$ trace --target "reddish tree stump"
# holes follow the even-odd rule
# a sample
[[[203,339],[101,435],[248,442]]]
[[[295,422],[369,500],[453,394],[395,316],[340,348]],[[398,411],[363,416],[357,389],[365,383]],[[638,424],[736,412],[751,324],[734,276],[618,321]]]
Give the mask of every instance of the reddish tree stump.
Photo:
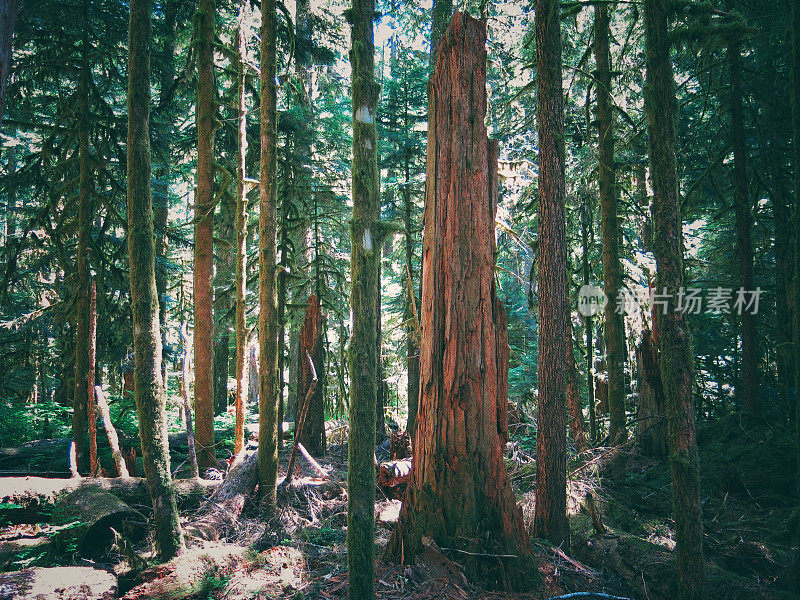
[[[494,284],[495,246],[494,226],[497,198],[497,144],[488,139],[484,119],[486,107],[486,23],[456,12],[438,50],[436,69],[430,81],[426,203],[424,222],[420,361],[421,391],[414,444],[412,473],[399,521],[387,550],[389,557],[408,564],[424,551],[423,538],[430,538],[449,556],[464,564],[467,577],[498,588],[524,588],[537,571],[530,562],[530,545],[503,460],[503,453],[508,437],[507,419],[508,347],[505,314]]]
[[[298,388],[297,413],[295,421],[297,428],[296,435],[299,442],[314,456],[324,455],[326,447],[323,385],[319,382],[308,399],[308,406],[305,422],[301,424],[300,414],[308,392],[314,381],[322,377],[323,359],[323,347],[320,302],[315,294],[308,299],[305,318],[299,337],[300,348],[298,354]],[[313,361],[313,367],[309,361]]]

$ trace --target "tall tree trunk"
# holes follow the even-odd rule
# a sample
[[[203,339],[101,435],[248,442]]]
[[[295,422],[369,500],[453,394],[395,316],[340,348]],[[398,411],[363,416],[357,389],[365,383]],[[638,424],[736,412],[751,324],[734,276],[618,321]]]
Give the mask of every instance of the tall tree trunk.
[[[162,332],[162,348],[166,339],[166,326],[168,273],[166,264],[168,248],[167,231],[170,202],[170,175],[172,159],[173,126],[175,113],[172,91],[176,70],[175,62],[177,37],[175,33],[178,6],[177,2],[168,2],[163,5],[164,15],[164,27],[163,46],[159,57],[162,67],[159,96],[159,109],[164,112],[160,117],[159,135],[164,147],[163,155],[159,159],[160,164],[155,168],[154,191],[154,222],[156,241],[156,281],[159,298],[160,325]],[[167,361],[163,360],[162,375],[167,388]]]
[[[507,404],[509,346],[507,340],[505,312],[494,287],[494,226],[497,198],[497,143],[488,139],[484,119],[486,108],[486,23],[456,12],[440,44],[436,70],[430,79],[426,202],[424,222],[422,284],[422,329],[420,353],[421,391],[413,457],[414,467],[398,523],[388,547],[389,556],[409,564],[424,549],[426,536],[442,547],[454,548],[469,577],[505,588],[521,588],[530,580],[528,536],[502,458],[508,437]],[[496,555],[515,555],[514,560]]]
[[[407,395],[408,409],[408,415],[406,429],[413,440],[418,409],[419,395],[419,376],[418,317],[415,304],[413,259],[415,250],[414,242],[413,204],[410,185],[410,171],[408,155],[405,160],[405,177],[403,191],[403,213],[406,268],[404,298],[404,320],[406,324]]]
[[[566,332],[567,349],[566,353],[567,371],[566,391],[570,422],[569,421],[570,430],[577,453],[585,452],[588,448],[585,430],[585,424],[582,410],[579,380],[573,347],[573,334],[571,322],[569,323]]]
[[[316,295],[312,295],[307,302],[306,315],[300,334],[300,347],[298,355],[298,374],[299,372],[296,426],[299,427],[300,414],[307,399],[308,406],[302,431],[296,430],[296,437],[313,456],[324,455],[326,447],[324,408],[324,388],[322,384],[321,370],[324,351],[320,302]],[[312,386],[313,390],[310,397],[306,398]],[[308,361],[313,361],[313,367]]]
[[[592,314],[584,315],[585,339],[585,352],[586,376],[590,431],[590,439],[592,444],[596,443],[598,438],[594,391],[593,319]],[[590,285],[590,274],[589,257],[590,247],[589,243],[591,223],[590,195],[586,194],[583,199],[581,214],[582,240],[582,253],[583,285]]]
[[[349,421],[351,430],[349,443],[347,548],[349,581],[349,597],[353,600],[369,600],[373,598],[374,572],[374,522],[375,480],[374,463],[377,358],[376,351],[377,326],[376,299],[379,293],[379,263],[381,239],[379,217],[379,175],[377,161],[377,132],[375,122],[379,88],[375,80],[373,23],[375,12],[375,0],[353,0],[349,15],[351,26],[350,59],[352,74],[351,94],[352,100],[353,142],[352,177],[353,211],[351,223],[351,290],[352,334],[349,351],[350,389]]]
[[[564,155],[564,110],[562,84],[561,40],[558,0],[536,0],[536,18],[535,22],[537,50],[539,153],[539,269],[538,278],[539,300],[539,352],[538,375],[539,390],[537,452],[537,489],[534,522],[534,534],[558,544],[568,540],[569,534],[566,512],[566,367],[564,359],[567,351],[564,333],[568,325],[568,309],[566,259]]]
[[[236,239],[235,274],[235,324],[236,348],[235,369],[236,373],[234,454],[238,456],[244,444],[244,429],[246,398],[245,379],[247,338],[246,315],[247,271],[247,200],[245,183],[246,171],[247,136],[246,132],[247,118],[247,109],[245,89],[245,67],[246,43],[245,28],[246,4],[242,3],[237,22],[237,47],[238,53],[237,88],[238,92],[237,145],[237,192],[235,221]]]
[[[286,412],[286,402],[284,396],[285,385],[286,325],[287,273],[290,267],[289,250],[289,218],[290,204],[289,200],[290,190],[290,167],[288,158],[290,153],[287,139],[287,160],[283,172],[283,187],[284,195],[281,204],[280,231],[280,240],[279,244],[280,254],[279,268],[277,276],[277,317],[278,321],[277,340],[277,358],[278,434],[278,446],[283,447],[284,437],[283,424]]]
[[[435,70],[438,46],[450,22],[453,12],[453,0],[434,0],[432,11],[431,43],[429,60],[431,71]]]
[[[10,72],[12,53],[12,40],[18,7],[18,0],[6,0],[0,4],[0,124],[1,126],[4,113],[4,102],[7,83]]]
[[[594,31],[594,49],[597,73],[597,114],[598,136],[598,172],[603,250],[604,291],[608,299],[604,315],[604,329],[607,353],[608,391],[608,401],[610,420],[609,435],[612,445],[625,441],[627,436],[626,427],[624,366],[625,360],[625,336],[623,315],[616,310],[619,291],[622,285],[622,272],[619,255],[620,226],[617,212],[617,191],[615,181],[613,114],[612,110],[610,50],[609,46],[610,26],[609,4],[599,4],[594,7],[595,14]]]
[[[729,69],[732,140],[734,159],[733,173],[735,200],[736,228],[736,251],[738,275],[740,288],[748,292],[753,290],[753,253],[751,236],[752,218],[748,194],[742,89],[741,58],[738,42],[727,46],[727,56]],[[742,377],[739,395],[745,411],[755,413],[759,410],[758,387],[758,361],[755,335],[755,316],[750,310],[743,310],[740,316],[740,327],[742,343]],[[733,7],[729,1],[728,8]]]
[[[194,291],[194,346],[196,441],[198,445],[198,461],[201,471],[216,464],[214,446],[213,349],[213,175],[215,119],[215,83],[213,71],[215,0],[199,0],[196,18],[196,31],[198,66],[198,93],[196,117],[198,135],[197,156],[197,186],[195,198],[194,259],[193,287]]]
[[[85,441],[87,418],[87,400],[89,392],[87,388],[89,366],[88,361],[89,305],[90,299],[89,278],[89,258],[94,208],[93,185],[89,141],[89,87],[90,69],[88,61],[88,41],[84,38],[82,50],[83,56],[78,92],[79,118],[78,132],[79,146],[79,207],[78,222],[76,312],[75,372],[72,422],[78,468],[82,471],[86,470],[88,457],[86,453]]]
[[[87,417],[89,437],[89,472],[91,476],[98,476],[99,467],[97,454],[96,407],[96,402],[94,388],[95,384],[97,337],[97,292],[96,279],[91,281],[89,331],[88,337],[89,347],[87,382]]]
[[[184,547],[171,477],[166,422],[166,398],[161,377],[161,363],[162,355],[158,298],[155,277],[155,250],[152,202],[150,184],[151,172],[149,130],[150,92],[150,45],[152,0],[131,0],[130,7],[127,163],[127,189],[128,244],[135,355],[135,396],[138,414],[140,439],[146,477],[153,503],[155,538],[159,559],[165,561],[179,554]]]
[[[214,315],[214,357],[213,364],[214,408],[215,415],[224,413],[228,404],[228,377],[229,373],[231,314],[234,307],[234,297],[231,293],[235,274],[235,229],[236,198],[224,191],[219,202],[220,208],[218,217],[215,221],[217,256],[217,267],[215,271]]]
[[[258,452],[259,492],[265,516],[273,514],[276,507],[276,489],[278,465],[277,440],[278,436],[276,380],[277,376],[276,261],[277,226],[276,178],[277,174],[277,114],[276,110],[277,92],[275,83],[276,67],[276,0],[262,0],[261,49],[260,198],[259,239],[259,342],[260,346],[259,367],[259,443]]]
[[[703,599],[705,584],[699,487],[699,470],[695,431],[693,398],[694,376],[690,332],[684,314],[675,310],[674,297],[683,284],[683,246],[682,223],[678,199],[675,151],[675,133],[676,99],[671,59],[668,20],[672,3],[668,0],[644,0],[646,46],[646,85],[645,102],[649,139],[649,152],[653,191],[652,216],[654,235],[653,248],[657,266],[656,288],[670,294],[670,306],[659,311],[656,319],[658,342],[661,349],[661,372],[666,400],[672,481],[673,507],[676,534],[679,596],[682,600]]]
[[[375,426],[376,432],[376,441],[381,442],[386,436],[385,403],[386,399],[384,379],[384,374],[382,362],[382,318],[381,295],[380,290],[376,297],[376,385],[376,410],[375,414],[376,418]],[[382,252],[380,246],[377,250],[378,255],[378,276],[379,286],[381,277],[382,263],[381,256]]]

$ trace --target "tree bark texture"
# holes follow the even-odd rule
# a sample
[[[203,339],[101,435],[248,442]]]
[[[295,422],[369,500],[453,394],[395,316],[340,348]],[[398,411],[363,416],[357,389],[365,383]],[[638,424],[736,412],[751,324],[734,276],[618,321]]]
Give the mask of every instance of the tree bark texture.
[[[742,84],[742,62],[739,43],[733,43],[727,47],[727,55],[729,71],[732,142],[734,158],[733,171],[736,223],[736,252],[739,287],[749,291],[754,289],[753,274],[753,252],[751,236],[752,224],[752,213],[748,194]],[[755,316],[748,310],[744,310],[740,316],[740,330],[742,343],[741,364],[741,386],[739,395],[743,407],[747,412],[754,413],[758,412],[758,361],[755,335]]]
[[[431,42],[430,53],[430,65],[432,72],[436,64],[438,47],[443,36],[450,22],[453,12],[453,0],[434,0],[432,10]]]
[[[353,0],[349,15],[351,26],[350,60],[352,73],[352,100],[353,139],[352,180],[353,210],[351,225],[351,307],[353,324],[349,350],[350,392],[349,420],[351,430],[348,448],[348,501],[347,542],[349,585],[349,597],[353,600],[369,600],[374,597],[374,518],[375,484],[374,455],[376,414],[377,332],[376,299],[380,292],[379,271],[380,246],[382,239],[379,217],[380,204],[376,120],[379,86],[375,79],[373,21],[375,17],[375,0]]]
[[[674,299],[683,282],[683,247],[682,222],[678,200],[675,149],[675,133],[676,101],[668,26],[671,3],[667,0],[644,0],[646,68],[645,105],[649,137],[649,155],[653,190],[652,215],[654,234],[653,248],[657,265],[656,288],[671,295],[670,305],[658,311],[656,321],[661,358],[660,365],[666,401],[674,515],[677,547],[676,552],[681,600],[695,600],[705,597],[705,580],[702,541],[702,529],[699,490],[699,468],[695,432],[693,397],[694,377],[690,334],[684,313],[676,311]]]
[[[497,198],[497,143],[488,139],[484,119],[486,107],[486,23],[456,12],[441,42],[436,67],[429,85],[429,115],[426,206],[424,219],[420,361],[420,398],[413,454],[413,471],[399,520],[388,548],[389,556],[407,563],[424,550],[423,537],[429,537],[439,546],[472,553],[462,554],[468,577],[502,588],[522,588],[529,580],[530,544],[502,457],[508,437],[507,404],[509,346],[507,342],[505,311],[496,293],[494,280],[495,246],[494,226]]]
[[[198,135],[197,154],[197,185],[195,197],[194,258],[193,279],[194,301],[194,344],[196,437],[198,462],[201,471],[216,465],[214,445],[213,350],[213,216],[214,207],[213,188],[214,135],[216,129],[215,82],[213,69],[215,0],[199,0],[195,21],[197,46],[198,90],[196,121]]]
[[[666,458],[668,454],[666,412],[665,400],[660,368],[660,354],[652,334],[649,328],[645,328],[642,338],[636,349],[638,384],[638,400],[636,430],[639,446],[646,455],[656,458]]]
[[[171,476],[166,424],[166,401],[161,374],[162,351],[159,318],[159,307],[155,276],[155,247],[151,190],[151,169],[149,131],[150,93],[150,50],[152,1],[148,0],[131,0],[130,4],[127,163],[127,190],[128,244],[135,358],[134,377],[140,439],[145,472],[153,504],[156,546],[160,560],[168,560],[183,550],[183,539]]]
[[[245,89],[245,65],[246,45],[244,17],[245,13],[243,5],[238,16],[237,45],[239,60],[237,74],[238,107],[237,130],[237,193],[235,223],[236,237],[235,276],[235,326],[236,344],[235,367],[236,388],[235,395],[235,431],[234,452],[238,455],[244,444],[244,429],[246,398],[245,379],[247,338],[246,314],[247,270],[247,199],[245,186],[247,142],[246,128],[247,122],[247,107]]]
[[[307,302],[306,314],[304,322],[300,331],[300,349],[298,355],[298,391],[297,406],[298,414],[295,419],[296,426],[300,423],[299,413],[302,409],[306,396],[314,381],[321,377],[323,353],[323,338],[320,302],[316,295],[312,295]],[[296,431],[299,442],[303,444],[313,456],[322,456],[326,450],[324,403],[324,387],[318,382],[308,400],[307,414],[302,432]],[[313,361],[313,370],[308,360]]]
[[[269,515],[275,510],[278,462],[277,377],[277,326],[276,281],[277,206],[276,193],[277,156],[276,65],[276,0],[263,0],[262,6],[261,44],[260,171],[259,261],[259,342],[260,346],[259,363],[259,446],[258,451],[259,493],[265,514]]]
[[[598,154],[599,159],[598,170],[603,256],[604,291],[608,299],[604,314],[604,330],[606,341],[608,381],[608,400],[610,420],[609,436],[612,444],[620,443],[627,438],[626,426],[624,366],[626,353],[623,315],[616,310],[619,291],[622,285],[622,271],[619,254],[620,226],[618,214],[614,159],[613,102],[611,92],[611,67],[609,42],[610,30],[610,9],[608,4],[599,4],[594,7],[595,14],[594,31],[594,51],[596,60],[597,96]]]
[[[566,366],[564,358],[567,351],[564,332],[568,326],[568,310],[566,260],[564,156],[564,109],[562,85],[561,42],[559,12],[559,2],[555,0],[537,0],[535,21],[537,53],[539,152],[539,327],[537,471],[537,489],[534,519],[534,534],[557,544],[567,541],[569,533],[566,512]]]

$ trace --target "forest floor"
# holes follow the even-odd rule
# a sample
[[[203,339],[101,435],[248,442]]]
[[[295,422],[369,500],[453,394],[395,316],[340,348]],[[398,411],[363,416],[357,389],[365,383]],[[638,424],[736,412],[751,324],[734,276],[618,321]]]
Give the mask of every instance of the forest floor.
[[[637,451],[634,440],[623,448],[624,474],[612,478],[606,473],[610,450],[600,447],[570,460],[568,501],[572,532],[570,547],[555,548],[535,538],[532,543],[543,585],[529,594],[496,592],[471,585],[460,572],[457,556],[446,556],[440,551],[410,566],[392,565],[376,559],[376,597],[385,600],[543,599],[575,592],[592,592],[633,599],[651,600],[675,598],[673,524],[671,517],[669,463],[644,457]],[[792,483],[795,477],[791,433],[766,422],[730,416],[699,428],[705,550],[710,588],[728,600],[759,598],[789,599],[797,552],[791,545],[790,521],[797,518]],[[190,554],[203,557],[203,581],[187,595],[177,592],[164,597],[203,600],[296,599],[341,599],[347,596],[346,534],[346,491],[334,482],[346,482],[346,447],[332,443],[320,463],[331,475],[324,480],[299,456],[294,485],[281,493],[278,521],[267,525],[258,518],[254,502],[246,505],[241,516],[222,541],[189,540]],[[146,539],[134,545],[116,544],[110,554],[90,562],[72,553],[37,550],[35,542],[3,560],[2,572],[38,566],[68,565],[111,569],[119,578],[118,594],[127,593],[143,580],[160,576],[147,569],[150,542]],[[518,425],[507,455],[508,468],[528,525],[532,517],[535,492],[535,429],[525,423]],[[386,498],[379,488],[376,506],[376,555],[380,557],[400,508],[400,501]],[[49,534],[46,510],[41,523],[6,524],[0,531],[0,540],[42,540]],[[587,512],[587,493],[591,494],[606,533],[598,535]],[[196,518],[196,506],[181,513],[187,526]],[[232,548],[241,550],[233,560],[218,561],[213,557],[229,553]],[[378,447],[378,459],[388,460],[388,452]],[[288,447],[281,452],[281,465],[287,464]]]

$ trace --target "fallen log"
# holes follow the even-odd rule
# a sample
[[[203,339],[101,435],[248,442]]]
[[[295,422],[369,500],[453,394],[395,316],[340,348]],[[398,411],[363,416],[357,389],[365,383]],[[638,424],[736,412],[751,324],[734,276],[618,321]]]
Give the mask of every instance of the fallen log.
[[[111,600],[117,596],[117,579],[113,574],[107,571],[90,567],[69,566],[71,567],[32,568],[0,575],[0,599],[9,600]]]
[[[72,491],[58,496],[53,512],[53,524],[68,526],[54,535],[53,548],[56,553],[63,550],[68,552],[74,544],[80,556],[94,558],[105,556],[114,544],[114,530],[132,542],[140,541],[147,533],[146,520],[143,514],[131,507],[109,492],[93,486],[82,486]]]
[[[140,510],[151,510],[151,501],[148,487],[145,478],[108,478],[56,479],[37,477],[9,477],[0,479],[0,502],[16,505],[37,518],[41,516],[41,512],[55,503],[58,496],[83,487],[97,488],[112,494],[127,504]],[[183,510],[192,510],[198,507],[211,491],[217,488],[222,483],[218,481],[190,479],[192,480],[175,480],[174,485],[179,508]]]
[[[254,493],[258,478],[257,465],[257,451],[246,447],[239,454],[231,465],[227,475],[211,497],[202,505],[198,515],[185,529],[187,535],[207,540],[218,540],[226,534],[236,529],[247,498]]]
[[[130,590],[122,600],[182,600],[193,596],[208,595],[210,585],[212,581],[221,579],[232,573],[241,562],[254,558],[246,547],[232,545],[210,545],[203,548],[189,551],[163,564],[149,569],[142,574],[144,582]]]
[[[70,465],[69,461],[71,438],[61,438],[49,440],[35,440],[16,447],[0,448],[0,473],[36,476],[51,475],[65,478],[70,477]],[[176,460],[179,456],[183,457],[188,456],[189,450],[186,432],[168,434],[168,441],[173,464],[179,464],[182,459]],[[137,436],[129,436],[118,430],[118,444],[123,454],[129,454],[131,450],[140,456],[140,441]],[[215,439],[220,439],[230,435],[230,430],[215,430]],[[113,464],[106,464],[107,469],[113,468]]]

